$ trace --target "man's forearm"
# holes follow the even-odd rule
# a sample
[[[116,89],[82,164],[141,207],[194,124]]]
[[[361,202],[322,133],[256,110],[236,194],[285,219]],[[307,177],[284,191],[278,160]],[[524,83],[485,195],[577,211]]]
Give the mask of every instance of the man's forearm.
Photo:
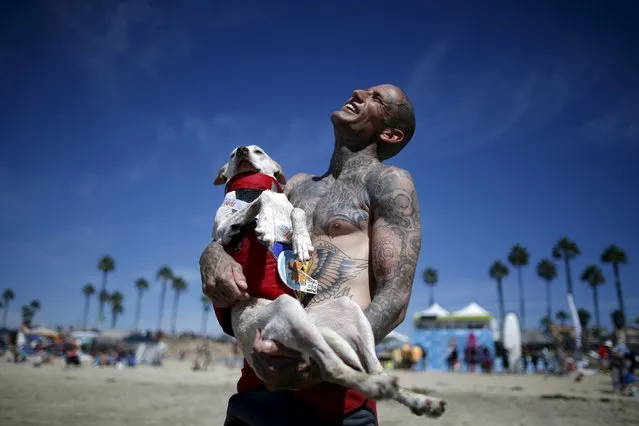
[[[375,343],[378,344],[405,319],[408,301],[410,297],[410,287],[407,293],[403,286],[388,286],[375,294],[370,304],[364,311],[364,313],[370,323],[375,339]]]
[[[375,226],[375,243],[373,251],[373,272],[376,279],[372,300],[370,304],[364,311],[373,331],[376,344],[381,342],[386,336],[404,320],[411,294],[414,277],[421,244],[421,233],[418,225],[408,229],[393,225]]]

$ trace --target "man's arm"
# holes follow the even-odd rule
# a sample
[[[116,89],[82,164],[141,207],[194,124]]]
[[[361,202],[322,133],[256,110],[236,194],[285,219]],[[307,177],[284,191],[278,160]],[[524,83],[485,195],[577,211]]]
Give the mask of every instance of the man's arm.
[[[371,254],[372,270],[375,281],[371,304],[363,311],[370,322],[375,338],[377,344],[404,320],[411,293],[413,280],[421,246],[421,235],[420,214],[416,192],[411,176],[407,171],[393,167],[386,167],[369,185],[373,223],[371,239]]]
[[[294,175],[287,181],[283,192],[288,197],[293,189],[298,186],[303,182],[309,179],[310,175],[305,173],[299,173]]]

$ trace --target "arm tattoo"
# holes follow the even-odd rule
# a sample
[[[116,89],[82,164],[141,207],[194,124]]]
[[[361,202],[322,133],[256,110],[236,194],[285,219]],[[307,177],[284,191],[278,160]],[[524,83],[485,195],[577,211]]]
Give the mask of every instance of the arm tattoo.
[[[241,268],[238,264],[234,264],[232,259],[225,251],[222,245],[217,242],[212,241],[205,249],[200,258],[200,268],[202,288],[203,293],[209,297],[215,305],[215,300],[225,299],[229,299],[233,297],[233,292],[231,287],[217,284],[216,279],[225,282],[233,282],[233,268],[237,267],[241,272]]]
[[[348,256],[341,250],[329,241],[321,239],[314,243],[315,250],[311,255],[311,263],[309,267],[309,275],[318,279],[318,293],[311,300],[308,306],[334,298],[341,297],[352,297],[349,281],[356,277],[363,271],[368,269],[369,263],[367,259],[354,259]]]
[[[412,288],[413,280],[421,246],[420,214],[416,192],[410,176],[406,171],[392,167],[383,169],[381,174],[370,183],[369,189],[374,220],[371,241],[371,257],[372,271],[376,284],[372,292],[372,302],[364,311],[372,327],[377,344],[404,319]]]

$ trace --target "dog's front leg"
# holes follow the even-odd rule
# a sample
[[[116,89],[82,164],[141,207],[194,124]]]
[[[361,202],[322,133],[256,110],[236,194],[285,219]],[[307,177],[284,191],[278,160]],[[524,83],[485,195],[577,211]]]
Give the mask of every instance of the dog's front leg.
[[[228,244],[233,238],[240,233],[242,227],[250,223],[255,220],[262,206],[262,200],[260,195],[257,199],[250,203],[243,209],[235,211],[229,206],[223,205],[219,208],[216,214],[214,230],[213,235],[215,240],[224,245]]]
[[[255,232],[258,240],[269,247],[273,246],[276,238],[275,223],[276,222],[275,215],[274,204],[279,201],[277,197],[286,197],[282,194],[277,194],[270,191],[264,191],[260,196],[261,204],[256,217],[256,225]]]
[[[299,260],[306,260],[310,259],[310,253],[314,250],[306,222],[306,213],[301,209],[294,207],[291,213],[292,233],[292,239],[293,251]]]

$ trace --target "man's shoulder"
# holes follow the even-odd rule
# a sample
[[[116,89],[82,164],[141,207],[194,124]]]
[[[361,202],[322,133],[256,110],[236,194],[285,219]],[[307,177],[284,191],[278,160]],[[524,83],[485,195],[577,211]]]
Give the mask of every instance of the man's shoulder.
[[[377,198],[382,196],[390,191],[397,189],[404,189],[410,191],[414,191],[414,182],[410,173],[406,170],[396,166],[381,164],[369,172],[369,175],[367,181],[367,186],[372,197]]]
[[[305,173],[299,173],[292,176],[287,182],[285,186],[286,188],[285,192],[289,192],[295,188],[300,186],[307,182],[311,181],[312,175]]]

